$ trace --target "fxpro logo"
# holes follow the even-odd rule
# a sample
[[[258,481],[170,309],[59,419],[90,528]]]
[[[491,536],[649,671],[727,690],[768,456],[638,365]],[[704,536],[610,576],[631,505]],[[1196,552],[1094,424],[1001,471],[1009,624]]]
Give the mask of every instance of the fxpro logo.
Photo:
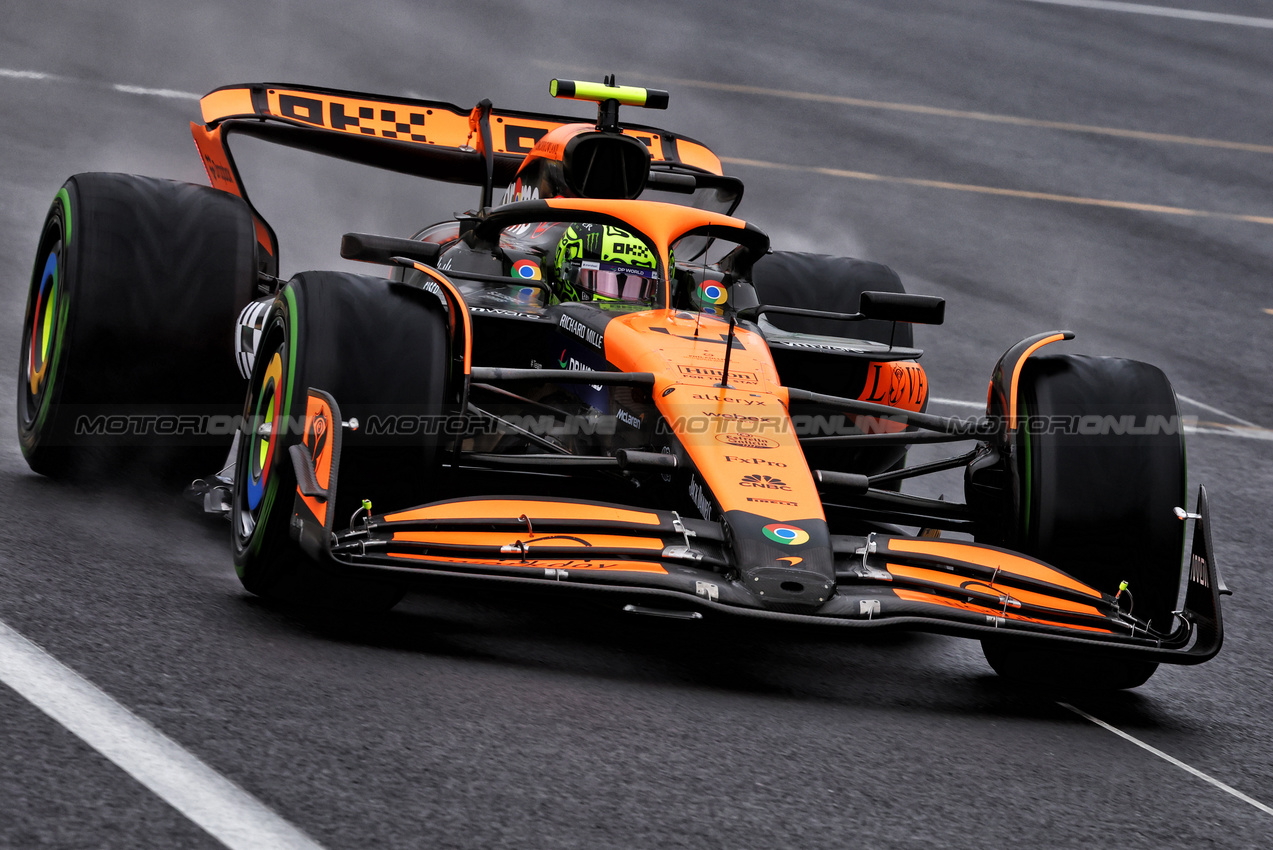
[[[755,465],[770,467],[786,468],[788,464],[778,461],[772,461],[767,459],[750,457],[746,457],[731,455],[725,455],[725,461],[732,463],[737,463]]]

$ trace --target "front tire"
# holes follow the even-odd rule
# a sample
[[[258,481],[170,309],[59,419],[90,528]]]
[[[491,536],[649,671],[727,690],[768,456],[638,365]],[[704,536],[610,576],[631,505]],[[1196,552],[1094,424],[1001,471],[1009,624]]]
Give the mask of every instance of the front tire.
[[[290,536],[296,481],[287,450],[302,438],[295,424],[302,420],[309,387],[323,390],[334,396],[344,420],[359,419],[361,429],[343,431],[333,510],[335,528],[342,528],[364,497],[372,500],[377,510],[409,507],[427,501],[437,477],[437,437],[395,438],[369,433],[368,424],[406,414],[415,422],[438,416],[446,384],[447,336],[444,315],[428,294],[410,292],[383,279],[333,272],[305,272],[290,280],[271,306],[256,355],[239,440],[231,518],[235,566],[242,583],[249,592],[287,603],[312,607],[361,611],[388,610],[402,597],[401,587],[347,576],[306,556]]]
[[[1148,681],[1158,667],[1157,662],[1096,657],[1089,653],[1064,651],[1021,645],[1004,641],[984,640],[982,644],[983,654],[990,665],[1001,678],[1033,689],[1058,692],[1101,692],[1136,688]]]
[[[1186,504],[1186,466],[1183,433],[1175,393],[1163,372],[1150,364],[1118,358],[1063,355],[1032,358],[1024,364],[1019,382],[1018,491],[1016,547],[1113,596],[1126,581],[1124,610],[1161,631],[1170,631],[1180,586],[1185,528],[1172,509]],[[983,645],[987,659],[1001,676],[1038,685],[1044,681],[1076,687],[1115,689],[1136,687],[1152,676],[1157,664],[988,642]]]

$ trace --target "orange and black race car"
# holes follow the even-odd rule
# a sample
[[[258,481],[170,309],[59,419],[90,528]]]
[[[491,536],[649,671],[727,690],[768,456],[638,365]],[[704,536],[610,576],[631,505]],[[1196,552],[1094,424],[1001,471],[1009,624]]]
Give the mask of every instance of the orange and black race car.
[[[878,263],[772,250],[764,232],[734,216],[743,188],[704,144],[662,129],[619,122],[620,106],[666,107],[667,93],[607,82],[552,81],[552,95],[597,103],[597,120],[476,107],[277,84],[225,86],[202,98],[203,122],[190,125],[212,187],[118,174],[76,174],[57,194],[43,228],[29,294],[17,401],[21,447],[32,469],[51,475],[140,465],[194,471],[233,444],[223,470],[190,488],[208,511],[229,516],[237,574],[249,591],[295,603],[363,609],[391,607],[409,586],[446,582],[592,591],[632,614],[688,619],[735,616],[848,629],[916,629],[978,638],[997,672],[1020,680],[1121,689],[1142,684],[1159,664],[1208,661],[1222,646],[1221,584],[1212,552],[1205,490],[1188,512],[1183,435],[1175,394],[1161,370],[1137,361],[1038,352],[1074,334],[1052,331],[1013,344],[991,370],[985,416],[964,420],[926,413],[930,389],[910,328],[943,322],[942,299],[905,293],[895,272]],[[347,233],[340,254],[388,268],[387,276],[314,271],[279,280],[277,236],[248,199],[228,144],[240,134],[412,175],[480,187],[478,208],[404,238]],[[964,504],[902,493],[907,478],[962,469]],[[924,442],[962,445],[950,458],[907,466],[907,447]]]

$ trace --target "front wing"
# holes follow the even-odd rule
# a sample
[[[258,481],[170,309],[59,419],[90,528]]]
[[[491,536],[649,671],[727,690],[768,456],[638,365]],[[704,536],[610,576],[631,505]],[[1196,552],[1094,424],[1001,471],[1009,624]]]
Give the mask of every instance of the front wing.
[[[1184,606],[1170,635],[1155,634],[1127,613],[1119,599],[1090,588],[1047,564],[1004,549],[967,542],[891,535],[832,536],[837,578],[819,609],[799,611],[747,588],[730,564],[724,529],[720,524],[679,517],[676,513],[586,501],[540,498],[457,499],[360,519],[348,531],[328,535],[323,559],[334,569],[416,583],[459,580],[594,590],[627,598],[634,612],[688,618],[719,614],[846,628],[919,630],[967,636],[1045,641],[1163,662],[1193,664],[1213,658],[1223,641],[1219,597],[1223,591],[1212,553],[1205,491],[1201,491]]]
[[[573,499],[522,497],[452,499],[385,514],[372,514],[369,502],[337,533],[329,503],[337,488],[343,421],[336,400],[320,389],[309,389],[303,441],[289,450],[297,481],[291,529],[300,547],[327,568],[409,582],[455,580],[591,590],[621,595],[645,604],[627,607],[642,613],[692,618],[708,612],[845,628],[921,630],[983,638],[1034,640],[1169,663],[1196,664],[1216,656],[1224,639],[1219,596],[1228,592],[1219,577],[1213,553],[1206,490],[1200,487],[1184,602],[1170,635],[1152,630],[1125,608],[1122,600],[1088,586],[1044,562],[1004,549],[970,542],[884,534],[830,536],[835,576],[810,610],[803,585],[792,592],[802,603],[783,601],[782,585],[762,584],[750,589],[732,562],[727,528],[719,523],[680,517],[676,512]],[[787,561],[800,562],[798,546]]]

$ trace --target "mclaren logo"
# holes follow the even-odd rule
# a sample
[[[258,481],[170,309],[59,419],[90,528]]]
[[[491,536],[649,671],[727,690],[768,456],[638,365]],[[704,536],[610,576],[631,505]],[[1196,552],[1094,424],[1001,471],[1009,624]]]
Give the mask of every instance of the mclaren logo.
[[[616,418],[621,422],[633,428],[638,429],[642,428],[642,418],[622,408],[616,408]]]

